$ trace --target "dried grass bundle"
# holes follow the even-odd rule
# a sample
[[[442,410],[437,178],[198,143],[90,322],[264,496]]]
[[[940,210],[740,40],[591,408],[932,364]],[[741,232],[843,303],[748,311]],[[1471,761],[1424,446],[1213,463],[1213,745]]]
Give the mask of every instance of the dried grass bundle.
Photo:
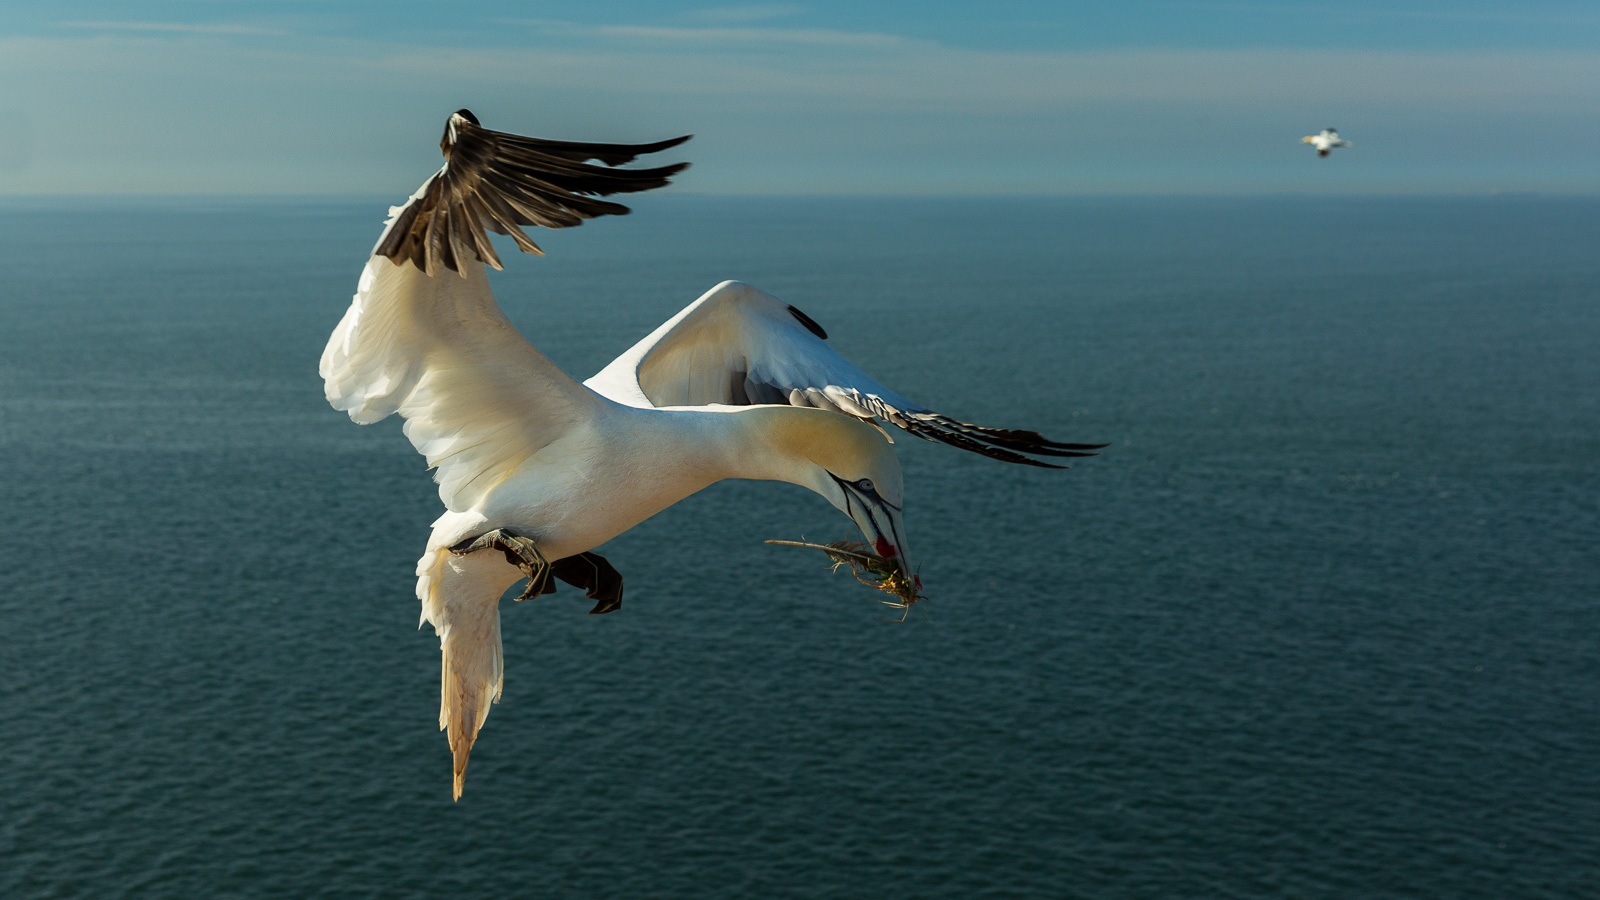
[[[845,565],[857,580],[864,584],[894,596],[896,600],[880,600],[885,604],[898,609],[907,610],[914,603],[928,598],[920,592],[920,584],[914,575],[907,577],[894,561],[878,554],[866,544],[858,541],[837,541],[826,544],[781,540],[766,540],[768,544],[809,548],[824,551],[833,562],[833,571]]]

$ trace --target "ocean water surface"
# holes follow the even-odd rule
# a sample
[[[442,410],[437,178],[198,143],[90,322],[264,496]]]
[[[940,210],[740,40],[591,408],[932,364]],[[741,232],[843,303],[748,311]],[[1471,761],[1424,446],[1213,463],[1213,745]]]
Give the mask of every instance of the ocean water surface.
[[[745,279],[806,310],[848,357],[905,394],[956,417],[1113,446],[1064,473],[1014,467],[902,436],[911,541],[932,601],[902,621],[813,553],[762,545],[762,538],[843,539],[851,525],[817,496],[785,484],[724,482],[602,547],[629,584],[623,610],[596,618],[575,590],[503,608],[507,685],[474,750],[463,801],[452,804],[447,743],[437,730],[438,641],[417,627],[412,570],[440,504],[423,464],[391,420],[362,429],[324,403],[316,362],[379,229],[386,202],[14,201],[0,207],[0,629],[0,897],[285,897],[1571,898],[1600,890],[1600,201],[1527,198],[1437,199],[737,200],[642,196],[633,216],[539,236],[550,256],[513,258],[494,283],[508,316],[562,367],[584,378],[720,279]]]

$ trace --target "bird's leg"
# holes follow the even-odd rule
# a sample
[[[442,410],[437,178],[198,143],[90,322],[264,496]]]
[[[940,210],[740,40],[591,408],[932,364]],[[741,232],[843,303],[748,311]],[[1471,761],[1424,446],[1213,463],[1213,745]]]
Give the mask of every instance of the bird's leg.
[[[501,550],[507,561],[522,570],[529,580],[528,586],[517,599],[519,601],[555,591],[555,585],[551,582],[552,568],[550,563],[532,540],[503,529],[495,529],[475,538],[465,540],[449,548],[451,553],[459,556],[487,549]]]
[[[604,614],[620,608],[623,595],[623,577],[603,556],[590,552],[561,559],[550,564],[551,574],[567,583],[585,589],[587,598],[599,601],[588,615]]]

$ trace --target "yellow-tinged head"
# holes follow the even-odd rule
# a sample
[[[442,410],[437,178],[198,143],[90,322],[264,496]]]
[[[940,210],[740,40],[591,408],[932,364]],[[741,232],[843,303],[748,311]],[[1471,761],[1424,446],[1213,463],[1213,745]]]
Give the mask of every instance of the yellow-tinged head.
[[[780,477],[819,493],[856,523],[866,540],[880,556],[894,560],[909,579],[916,577],[908,562],[902,512],[904,495],[902,470],[887,437],[874,426],[850,416],[831,411],[791,407],[757,407],[744,414],[757,414],[766,445],[786,461]]]

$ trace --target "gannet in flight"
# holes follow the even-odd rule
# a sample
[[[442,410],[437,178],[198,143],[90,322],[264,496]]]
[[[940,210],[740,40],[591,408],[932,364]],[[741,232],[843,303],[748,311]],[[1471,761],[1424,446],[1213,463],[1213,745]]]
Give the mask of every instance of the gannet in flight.
[[[1309,135],[1302,138],[1300,142],[1309,144],[1315,147],[1320,157],[1327,157],[1332,149],[1336,147],[1354,147],[1353,142],[1345,141],[1339,137],[1337,129],[1331,127],[1325,129],[1317,135]]]
[[[363,425],[400,412],[407,437],[432,466],[446,512],[437,519],[416,572],[423,621],[433,624],[443,648],[440,721],[454,755],[454,797],[460,798],[469,751],[504,682],[498,601],[513,583],[530,579],[521,599],[554,591],[553,578],[584,588],[600,614],[620,607],[623,578],[592,549],[710,484],[729,478],[780,480],[811,488],[852,519],[876,551],[914,579],[905,544],[902,471],[879,422],[1005,461],[1050,467],[1026,455],[1075,458],[1104,445],[1052,443],[1035,432],[984,428],[942,416],[889,390],[833,351],[822,328],[798,309],[746,284],[720,283],[582,385],[566,374],[523,337],[495,304],[485,266],[502,267],[484,229],[510,236],[523,252],[542,253],[519,226],[570,227],[595,216],[628,214],[626,206],[594,197],[660,188],[688,163],[642,169],[610,168],[680,144],[689,136],[644,145],[571,144],[485,130],[468,110],[450,115],[441,144],[446,161],[389,220],[361,274],[352,303],[328,341],[319,366],[329,403]]]

